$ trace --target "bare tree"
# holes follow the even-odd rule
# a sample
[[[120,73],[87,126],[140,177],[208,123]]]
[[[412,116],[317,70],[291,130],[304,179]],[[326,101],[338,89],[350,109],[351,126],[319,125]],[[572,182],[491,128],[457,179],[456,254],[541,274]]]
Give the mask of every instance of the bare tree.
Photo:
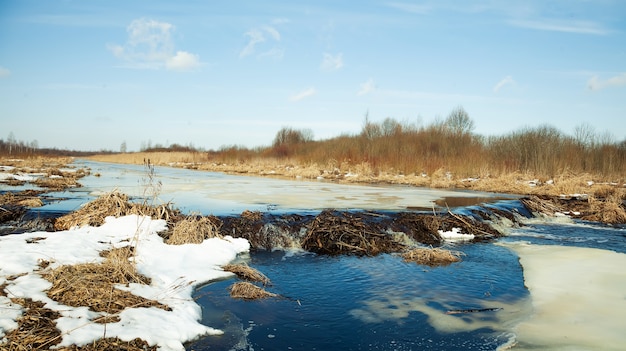
[[[466,112],[462,106],[458,106],[450,113],[444,122],[446,127],[453,133],[458,135],[462,135],[471,133],[475,127],[474,123],[467,112]]]
[[[579,125],[574,128],[574,137],[577,143],[581,146],[586,147],[590,147],[594,145],[596,138],[596,134],[594,126],[588,123],[584,123]]]
[[[313,138],[313,133],[310,129],[298,130],[288,127],[282,127],[277,133],[275,137],[273,142],[273,146],[277,146],[286,145],[296,144],[311,141]]]

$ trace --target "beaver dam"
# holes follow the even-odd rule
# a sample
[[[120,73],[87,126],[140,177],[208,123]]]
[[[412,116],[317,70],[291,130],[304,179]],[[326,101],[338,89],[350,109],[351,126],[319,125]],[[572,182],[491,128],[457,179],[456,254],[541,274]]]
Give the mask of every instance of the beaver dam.
[[[245,211],[237,216],[217,216],[185,215],[167,205],[153,206],[131,202],[125,194],[114,192],[102,196],[76,211],[56,219],[54,226],[56,230],[65,230],[77,226],[102,224],[107,216],[112,215],[116,217],[134,214],[147,215],[157,219],[165,219],[168,223],[168,230],[160,234],[166,241],[176,244],[197,243],[207,238],[228,236],[247,239],[253,250],[300,249],[323,255],[342,255],[373,256],[378,254],[402,252],[416,245],[423,245],[433,247],[443,245],[445,238],[445,233],[455,231],[462,233],[459,237],[472,242],[485,241],[500,237],[501,233],[489,224],[490,219],[500,221],[501,215],[514,220],[515,214],[482,207],[474,209],[468,214],[456,214],[449,211],[432,213],[323,210],[318,214],[282,214],[278,215],[256,211]]]

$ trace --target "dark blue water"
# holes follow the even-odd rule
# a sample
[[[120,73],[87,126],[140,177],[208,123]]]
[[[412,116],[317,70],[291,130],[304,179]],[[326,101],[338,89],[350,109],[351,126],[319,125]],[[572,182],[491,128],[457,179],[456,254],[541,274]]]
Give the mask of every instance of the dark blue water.
[[[311,254],[286,255],[282,252],[258,252],[251,255],[249,264],[267,275],[273,282],[266,289],[283,297],[257,301],[233,300],[226,289],[237,280],[235,278],[207,285],[197,291],[198,301],[204,308],[204,316],[206,324],[225,329],[226,335],[213,336],[189,345],[189,350],[286,350],[290,349],[323,350],[492,350],[509,340],[506,326],[519,318],[528,295],[523,283],[522,271],[516,256],[506,248],[489,244],[456,245],[453,249],[464,252],[463,261],[449,266],[433,268],[405,262],[397,255],[384,255],[368,258],[319,256]],[[503,310],[447,315],[447,311],[500,307]]]
[[[529,294],[524,285],[523,271],[515,253],[495,243],[447,245],[447,249],[463,252],[462,261],[448,266],[433,268],[405,262],[397,255],[383,255],[376,257],[333,257],[304,254],[291,255],[281,251],[252,253],[246,262],[268,276],[273,282],[266,289],[283,297],[257,301],[234,300],[228,296],[228,287],[238,279],[230,279],[206,285],[197,291],[198,301],[203,307],[205,323],[225,330],[224,336],[211,336],[190,344],[188,350],[470,350],[494,350],[511,342],[512,328],[529,313]],[[603,249],[626,253],[626,228],[593,223],[543,219],[533,219],[518,227],[509,228],[508,236],[498,240],[502,242],[521,241],[539,245],[563,245]],[[501,310],[449,315],[448,311],[499,307]],[[504,208],[513,209],[520,205],[506,201]]]

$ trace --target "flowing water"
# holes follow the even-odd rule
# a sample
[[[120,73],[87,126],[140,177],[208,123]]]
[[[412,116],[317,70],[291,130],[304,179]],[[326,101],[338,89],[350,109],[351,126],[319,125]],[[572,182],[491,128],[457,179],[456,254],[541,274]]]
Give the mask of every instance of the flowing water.
[[[93,175],[79,180],[84,187],[53,194],[47,204],[37,211],[41,214],[72,210],[103,193],[116,189],[136,198],[144,197],[147,183],[160,185],[160,199],[188,213],[227,215],[238,214],[247,209],[275,213],[315,213],[325,208],[399,211],[452,206],[454,211],[466,214],[477,208],[487,212],[491,209],[515,213],[524,225],[517,225],[504,220],[493,223],[506,233],[506,237],[491,243],[447,243],[445,247],[463,253],[461,262],[434,268],[405,262],[398,255],[388,254],[373,257],[321,256],[296,250],[254,251],[240,259],[268,276],[272,283],[265,288],[281,297],[254,301],[235,300],[229,296],[228,287],[238,280],[234,278],[209,283],[196,289],[196,299],[203,309],[203,321],[208,325],[222,329],[225,335],[206,337],[188,344],[188,350],[452,350],[541,349],[573,349],[578,350],[613,349],[613,343],[578,344],[559,339],[553,340],[541,339],[541,333],[550,334],[550,329],[528,334],[539,310],[535,303],[541,291],[530,291],[525,284],[525,272],[515,246],[523,244],[532,247],[576,247],[595,252],[617,253],[620,260],[626,251],[626,228],[562,219],[533,218],[513,196],[459,191],[445,191],[410,187],[346,185],[322,181],[292,181],[264,178],[233,176],[216,173],[157,167],[155,180],[147,177],[145,167],[78,161],[77,165],[90,167]],[[618,332],[626,329],[626,324],[621,319],[607,321],[600,312],[591,311],[583,323],[614,326]],[[620,273],[610,280],[594,282],[607,289],[620,289],[626,281],[626,276]],[[516,334],[518,325],[526,325],[518,331],[527,339],[518,340]],[[557,276],[553,276],[556,285],[568,283]],[[615,309],[624,308],[624,302],[618,299]]]

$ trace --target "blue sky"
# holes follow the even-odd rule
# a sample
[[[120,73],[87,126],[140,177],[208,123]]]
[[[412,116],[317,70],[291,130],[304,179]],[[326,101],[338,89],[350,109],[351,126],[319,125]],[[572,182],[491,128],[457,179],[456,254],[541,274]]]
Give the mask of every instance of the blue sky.
[[[280,1],[62,1],[4,0],[0,2],[0,138],[7,140],[10,133],[18,140],[38,142],[39,146],[86,150],[118,150],[123,141],[132,151],[147,143],[168,145],[174,143],[214,150],[225,145],[268,146],[281,126],[311,130],[317,140],[360,131],[366,112],[372,122],[391,117],[399,121],[426,125],[444,117],[459,104],[471,115],[479,135],[502,135],[522,128],[549,124],[570,135],[578,125],[591,126],[596,132],[622,141],[626,136],[626,0],[575,1]]]

